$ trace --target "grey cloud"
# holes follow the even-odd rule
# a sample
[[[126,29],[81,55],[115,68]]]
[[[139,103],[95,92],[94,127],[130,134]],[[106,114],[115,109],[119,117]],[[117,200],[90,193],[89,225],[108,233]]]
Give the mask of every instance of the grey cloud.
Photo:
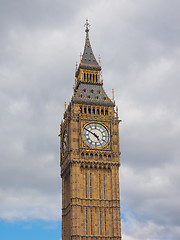
[[[36,0],[31,1],[16,0],[18,1],[13,2],[9,0],[1,0],[1,28],[6,27],[24,27],[32,29],[40,28],[39,27],[47,29],[49,27],[53,28],[58,27],[62,28],[71,23],[73,19],[76,15],[79,9],[78,5],[85,5],[84,1],[79,0],[75,2],[69,1],[61,1],[63,0],[55,1],[47,1],[49,0],[41,1],[42,0],[34,1]]]

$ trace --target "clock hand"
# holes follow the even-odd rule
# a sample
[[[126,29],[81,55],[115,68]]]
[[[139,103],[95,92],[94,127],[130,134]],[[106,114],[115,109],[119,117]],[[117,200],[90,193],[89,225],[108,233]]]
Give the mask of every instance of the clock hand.
[[[99,136],[97,136],[97,135],[86,128],[83,128],[93,135],[99,140]]]

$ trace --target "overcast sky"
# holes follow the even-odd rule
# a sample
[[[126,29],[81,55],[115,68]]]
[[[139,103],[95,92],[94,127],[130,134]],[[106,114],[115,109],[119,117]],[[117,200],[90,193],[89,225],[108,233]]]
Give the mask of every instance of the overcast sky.
[[[111,98],[111,89],[115,88],[115,97],[119,110],[119,117],[123,120],[120,126],[120,138],[121,158],[120,179],[122,223],[122,235],[124,240],[180,240],[180,86],[180,0],[174,0],[79,0],[75,1],[49,0],[0,0],[0,147],[0,219],[6,222],[29,221],[33,220],[60,221],[61,217],[61,185],[59,161],[59,126],[64,110],[64,102],[70,102],[74,81],[75,65],[80,59],[80,52],[83,52],[85,37],[84,26],[87,17],[91,25],[90,32],[90,40],[96,58],[101,55],[104,87]]]

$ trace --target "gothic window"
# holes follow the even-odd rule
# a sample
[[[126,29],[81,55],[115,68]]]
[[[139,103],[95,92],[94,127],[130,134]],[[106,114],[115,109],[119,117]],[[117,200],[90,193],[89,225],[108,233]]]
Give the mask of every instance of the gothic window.
[[[92,219],[92,208],[91,210],[91,236],[93,233],[93,229],[92,228],[93,224]]]
[[[82,151],[81,156],[81,158],[84,158],[84,153]]]
[[[105,224],[105,236],[106,234],[106,210],[104,210],[104,214]]]
[[[97,73],[96,76],[96,83],[98,79],[97,78]]]
[[[87,110],[85,106],[84,108],[84,112],[86,115],[86,110]]]
[[[86,193],[86,199],[87,197],[87,172],[85,175],[85,181]]]
[[[108,115],[108,110],[106,108],[105,113],[105,115]]]
[[[111,155],[108,155],[108,160],[112,159],[111,158]]]
[[[87,207],[86,210],[86,234],[88,234],[88,218]]]
[[[101,114],[104,115],[104,109],[102,107],[101,112]]]
[[[91,152],[90,157],[91,160],[93,158],[93,154]]]
[[[95,90],[91,89],[91,93],[95,92],[93,91]]]
[[[90,198],[92,198],[92,173],[90,173]]]
[[[83,91],[86,92],[86,88],[84,88]]]
[[[81,99],[82,97],[82,92],[80,95]]]
[[[98,91],[99,95],[101,92],[99,89]]]
[[[105,173],[103,177],[104,185],[104,200],[105,198]]]
[[[82,114],[82,106],[80,106],[80,111]]]
[[[101,175],[99,173],[99,198],[101,198]]]
[[[91,108],[89,106],[88,111],[88,113],[91,114]]]
[[[88,95],[87,98],[90,98],[90,95]]]
[[[99,108],[97,108],[97,114],[99,114]]]
[[[101,209],[100,211],[100,235],[102,235],[102,224],[101,213]]]
[[[102,154],[100,154],[99,157],[99,159],[102,159]]]
[[[84,81],[86,78],[86,74],[84,72]]]
[[[95,108],[93,108],[93,114],[95,114]]]

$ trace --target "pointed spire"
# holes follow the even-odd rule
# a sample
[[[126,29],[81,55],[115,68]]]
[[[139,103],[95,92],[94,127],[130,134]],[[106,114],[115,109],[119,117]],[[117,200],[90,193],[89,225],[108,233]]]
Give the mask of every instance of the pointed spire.
[[[99,65],[96,59],[95,58],[95,57],[92,50],[89,38],[89,32],[90,24],[88,23],[88,19],[86,19],[86,22],[84,26],[85,26],[86,37],[84,50],[81,61],[80,65],[88,65],[95,66],[99,67]]]

